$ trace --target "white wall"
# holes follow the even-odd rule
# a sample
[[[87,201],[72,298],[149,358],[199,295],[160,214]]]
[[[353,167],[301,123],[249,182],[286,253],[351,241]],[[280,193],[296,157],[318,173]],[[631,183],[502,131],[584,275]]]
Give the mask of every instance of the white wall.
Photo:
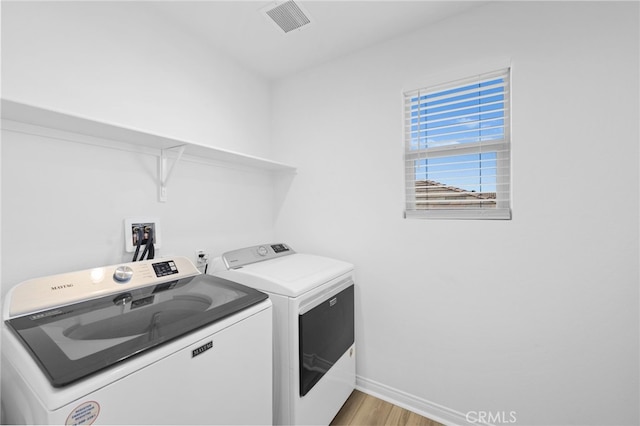
[[[168,24],[143,2],[2,2],[2,97],[186,140],[261,156],[270,156],[269,86],[266,82]],[[274,240],[274,191],[272,177],[264,173],[182,161],[176,168],[168,187],[168,203],[157,202],[157,155],[127,152],[3,130],[2,137],[2,292],[28,278],[130,260],[131,254],[124,254],[124,219],[131,217],[157,217],[161,220],[163,245],[156,255],[194,255],[195,249],[205,249],[214,256],[232,248]]]
[[[268,157],[270,152],[268,133],[270,123],[268,86],[266,81],[250,73],[221,54],[217,55],[199,39],[189,37],[186,31],[168,22],[163,15],[157,13],[150,2],[6,2],[2,1],[2,97],[148,131],[159,134]]]
[[[637,3],[579,2],[496,2],[423,30],[286,79],[274,87],[274,142],[280,160],[298,165],[298,173],[278,216],[277,236],[299,250],[330,255],[354,262],[357,269],[357,333],[359,386],[445,420],[464,423],[467,411],[488,411],[509,423],[512,410],[519,425],[639,424],[638,342],[639,92],[639,12]],[[512,62],[513,221],[403,220],[402,91],[434,74],[508,57]]]

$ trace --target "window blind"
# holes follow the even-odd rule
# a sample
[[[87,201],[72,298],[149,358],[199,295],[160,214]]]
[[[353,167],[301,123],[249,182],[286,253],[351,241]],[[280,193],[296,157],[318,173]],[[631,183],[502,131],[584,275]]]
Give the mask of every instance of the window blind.
[[[511,219],[510,184],[510,70],[506,69],[443,85],[405,92],[405,149],[406,217]]]

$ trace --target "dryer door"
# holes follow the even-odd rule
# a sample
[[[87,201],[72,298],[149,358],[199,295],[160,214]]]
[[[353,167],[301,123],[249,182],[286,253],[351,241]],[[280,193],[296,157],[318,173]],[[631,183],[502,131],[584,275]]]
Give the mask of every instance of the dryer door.
[[[347,288],[326,298],[314,307],[299,314],[299,357],[300,379],[300,396],[305,396],[323,376],[354,343],[354,283],[350,280]]]

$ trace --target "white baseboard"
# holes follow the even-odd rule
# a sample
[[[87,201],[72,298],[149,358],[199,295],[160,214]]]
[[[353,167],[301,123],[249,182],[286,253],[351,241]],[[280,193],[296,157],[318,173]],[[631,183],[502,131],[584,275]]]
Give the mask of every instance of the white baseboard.
[[[373,396],[426,417],[443,424],[451,426],[462,425],[471,425],[466,419],[465,414],[441,405],[415,396],[369,379],[360,376],[356,376],[356,389]]]

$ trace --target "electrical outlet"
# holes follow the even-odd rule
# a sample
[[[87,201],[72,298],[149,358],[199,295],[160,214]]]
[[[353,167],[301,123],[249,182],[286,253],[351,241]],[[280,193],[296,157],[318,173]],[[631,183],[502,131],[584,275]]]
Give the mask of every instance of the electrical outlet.
[[[195,252],[196,266],[202,273],[206,272],[206,268],[208,264],[209,255],[203,250],[196,250]]]
[[[195,254],[196,256],[196,262],[197,266],[203,266],[207,264],[208,262],[208,254],[203,250],[196,250]]]
[[[153,242],[155,249],[161,248],[161,235],[160,222],[158,218],[130,218],[125,220],[125,224],[124,228],[125,234],[125,250],[128,252],[134,252],[139,242],[142,247],[147,244],[150,233],[153,233]]]

